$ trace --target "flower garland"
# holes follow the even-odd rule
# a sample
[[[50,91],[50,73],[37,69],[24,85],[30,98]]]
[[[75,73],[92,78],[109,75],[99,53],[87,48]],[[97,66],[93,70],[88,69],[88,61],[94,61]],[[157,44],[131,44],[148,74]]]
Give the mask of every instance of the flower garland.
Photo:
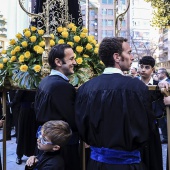
[[[42,77],[41,75],[42,59],[42,55],[45,49],[45,42],[42,36],[44,35],[44,30],[38,30],[36,27],[32,26],[31,27],[23,30],[23,34],[20,33],[16,34],[16,39],[11,39],[9,43],[9,47],[1,52],[0,63],[0,86],[4,85],[5,78],[8,77],[12,85],[12,86],[16,86],[23,89],[33,89],[37,88]],[[98,49],[99,45],[94,38],[95,37],[87,34],[88,30],[85,28],[76,27],[73,23],[69,23],[67,27],[58,27],[56,35],[50,33],[51,37],[50,44],[51,47],[57,44],[69,44],[73,49],[75,53],[75,57],[77,64],[75,67],[75,73],[69,77],[73,85],[80,85],[88,80],[93,77],[100,74],[103,70],[104,66],[100,61],[98,55]]]

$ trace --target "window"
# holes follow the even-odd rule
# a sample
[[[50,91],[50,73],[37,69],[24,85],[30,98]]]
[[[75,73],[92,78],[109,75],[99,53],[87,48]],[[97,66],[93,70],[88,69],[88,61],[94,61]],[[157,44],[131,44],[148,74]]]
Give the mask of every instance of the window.
[[[102,4],[107,4],[107,0],[102,0]]]
[[[107,12],[108,15],[113,15],[113,9],[108,9]]]
[[[113,31],[111,30],[107,30],[107,36],[109,37],[113,37]]]
[[[102,15],[106,15],[107,13],[107,9],[102,9]]]
[[[102,37],[106,37],[107,33],[107,31],[106,30],[102,30]]]
[[[108,0],[108,4],[113,4],[113,0]]]
[[[122,22],[122,26],[125,27],[126,25],[126,21],[124,19]]]
[[[113,26],[113,20],[108,20],[107,22],[107,26]]]
[[[121,3],[125,5],[125,0],[121,0],[123,2]]]
[[[102,21],[102,26],[106,26],[107,25],[107,21],[108,20],[104,19]]]
[[[90,16],[95,16],[95,10],[90,10]]]
[[[93,20],[90,21],[90,26],[94,26],[95,21]]]
[[[113,0],[102,0],[102,4],[113,4]]]

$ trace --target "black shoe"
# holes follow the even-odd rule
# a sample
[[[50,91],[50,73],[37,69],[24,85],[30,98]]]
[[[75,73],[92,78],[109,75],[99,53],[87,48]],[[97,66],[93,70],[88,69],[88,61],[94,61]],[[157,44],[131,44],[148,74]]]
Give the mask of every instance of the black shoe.
[[[168,140],[166,139],[162,139],[161,142],[163,144],[167,144],[168,142]]]
[[[7,141],[11,140],[11,138],[6,138],[6,142]],[[0,139],[0,142],[3,142],[3,139]]]
[[[16,159],[16,163],[20,165],[21,163],[22,165],[22,159],[18,157]]]
[[[12,135],[10,136],[12,137],[16,137],[16,133]]]

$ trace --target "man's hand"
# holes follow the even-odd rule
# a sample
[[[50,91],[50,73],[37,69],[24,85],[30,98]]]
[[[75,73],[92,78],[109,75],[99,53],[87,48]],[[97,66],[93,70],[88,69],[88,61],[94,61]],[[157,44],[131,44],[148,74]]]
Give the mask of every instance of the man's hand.
[[[26,162],[26,165],[30,167],[34,165],[34,164],[38,162],[38,158],[37,160],[36,156],[31,156],[31,158],[30,156]]]
[[[158,83],[159,88],[166,88],[167,92],[168,90],[168,89],[170,86],[170,84],[166,81],[162,81]]]
[[[164,97],[164,104],[166,105],[170,105],[170,96],[166,97]]]

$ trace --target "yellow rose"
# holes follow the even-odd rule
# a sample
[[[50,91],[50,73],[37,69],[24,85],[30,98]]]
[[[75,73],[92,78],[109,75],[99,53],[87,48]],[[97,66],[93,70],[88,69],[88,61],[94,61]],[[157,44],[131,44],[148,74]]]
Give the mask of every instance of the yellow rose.
[[[14,49],[15,52],[19,52],[20,50],[20,46],[16,46]]]
[[[50,40],[50,46],[54,46],[55,45],[55,41],[54,40]]]
[[[89,58],[89,55],[84,54],[83,57],[88,58]]]
[[[76,25],[74,23],[70,23],[69,25],[68,23],[68,28],[70,28],[70,29],[74,26]]]
[[[23,38],[22,37],[22,35],[23,34],[20,33],[16,34],[16,38],[19,39]]]
[[[28,31],[30,30],[27,28],[23,30],[24,34],[27,30]]]
[[[92,42],[95,46],[97,43],[97,42],[94,38],[94,40],[92,40]]]
[[[36,36],[31,36],[30,39],[31,42],[35,42],[36,40]]]
[[[21,43],[22,47],[27,47],[28,45],[29,44],[25,41],[24,41]]]
[[[35,73],[36,72],[40,72],[41,70],[41,66],[39,65],[35,65],[34,68]]]
[[[10,45],[14,45],[16,43],[15,39],[11,39],[9,43]]]
[[[88,50],[91,50],[93,47],[89,42],[86,46],[87,51]]]
[[[74,32],[76,32],[77,28],[76,26],[73,26],[71,30]]]
[[[83,47],[81,46],[77,46],[76,49],[77,52],[80,53],[83,51]]]
[[[16,56],[12,56],[10,60],[12,62],[16,61]]]
[[[45,34],[44,33],[44,30],[40,29],[39,31],[38,29],[38,34],[41,35]]]
[[[0,69],[3,69],[4,66],[3,63],[0,63]]]
[[[74,53],[74,58],[76,58],[76,53]]]
[[[24,34],[26,37],[30,37],[31,36],[31,32],[29,30],[24,33]]]
[[[42,40],[39,44],[39,46],[44,47],[45,46],[45,42],[43,41]]]
[[[1,53],[2,54],[6,54],[8,52],[6,50],[2,50]]]
[[[90,44],[93,40],[91,36],[86,37],[88,38],[88,42],[90,42]]]
[[[20,55],[19,58],[19,62],[21,62],[19,63],[24,62],[24,55]]]
[[[100,64],[104,65],[104,64],[100,59]]]
[[[25,72],[27,72],[28,68],[28,66],[24,64],[25,65],[21,65],[20,67],[20,71]]]
[[[35,26],[31,26],[31,31],[34,31],[32,32],[36,31],[37,28]]]
[[[8,59],[9,58],[3,58],[3,63],[7,63]]]
[[[99,48],[99,44],[96,44],[95,47]]]
[[[80,40],[80,37],[78,36],[74,36],[74,38],[73,38],[76,43],[77,41],[77,44]]]
[[[58,42],[58,44],[64,44],[64,40],[62,39],[61,38]]]
[[[52,39],[56,38],[54,36],[54,34],[50,34],[50,35]]]
[[[62,28],[62,32],[64,32],[68,30],[66,29],[68,28],[64,27]]]
[[[41,47],[39,45],[36,52],[39,54],[42,54],[44,51],[45,50]]]
[[[57,32],[60,33],[64,30],[63,29],[61,26],[57,28]]]
[[[76,59],[77,64],[82,64],[83,60],[80,56],[79,58]]]
[[[94,51],[95,54],[98,54],[98,48],[95,48]]]
[[[68,38],[68,34],[69,35],[67,31],[65,31],[61,33],[62,37],[64,38]]]
[[[29,51],[27,51],[24,53],[24,57],[28,59],[30,58],[31,54]]]
[[[67,42],[67,44],[69,44],[72,48],[74,44],[73,42],[72,42]]]
[[[38,52],[37,51],[37,49],[40,47],[37,45],[33,47],[34,51]]]
[[[11,51],[11,55],[15,55],[17,53],[15,52],[17,51],[13,50]]]
[[[86,33],[83,33],[83,31],[80,35],[81,38],[85,38],[86,37]]]
[[[82,31],[84,33],[88,33],[88,29],[87,28],[83,28]]]

